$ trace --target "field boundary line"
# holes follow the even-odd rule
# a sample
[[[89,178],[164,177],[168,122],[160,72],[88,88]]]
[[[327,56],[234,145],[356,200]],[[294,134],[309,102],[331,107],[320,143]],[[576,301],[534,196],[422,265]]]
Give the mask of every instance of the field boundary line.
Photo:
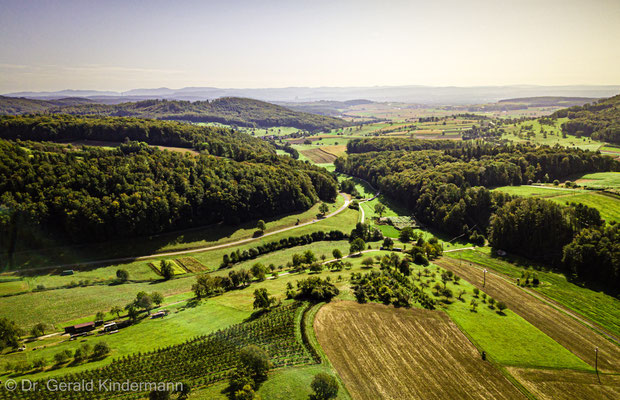
[[[499,278],[516,287],[541,302],[546,304],[560,312],[572,318],[581,324],[589,328],[615,345],[620,347],[620,340],[600,326],[586,317],[576,311],[556,302],[545,295],[541,293],[531,291],[530,289],[521,287],[515,284],[510,277],[491,268],[487,272],[495,275]],[[476,263],[470,261],[451,258],[453,260],[465,261],[475,268],[482,270],[486,268]]]

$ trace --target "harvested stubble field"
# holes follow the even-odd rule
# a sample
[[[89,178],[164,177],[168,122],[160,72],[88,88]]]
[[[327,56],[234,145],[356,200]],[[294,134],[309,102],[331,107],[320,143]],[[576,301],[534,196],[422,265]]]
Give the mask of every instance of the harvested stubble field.
[[[598,377],[595,373],[566,370],[528,369],[515,368],[509,367],[508,370],[518,381],[540,400],[549,400],[602,399],[614,400],[620,398],[620,375],[612,375],[600,374]]]
[[[314,148],[316,149],[301,150],[302,154],[313,162],[316,163],[332,163],[338,157],[333,154],[326,151],[320,148]]]
[[[483,289],[483,277],[482,268],[471,263],[446,258],[433,261],[438,265],[455,273],[497,300],[505,302],[509,309],[516,313],[566,348],[594,368],[595,360],[594,348],[599,348],[598,367],[600,371],[615,373],[620,373],[620,347],[600,334],[589,328],[572,316],[554,307],[522,289],[515,285],[511,279],[494,272],[486,272],[486,285]]]
[[[492,399],[523,399],[524,395],[490,363],[482,360],[478,351],[444,312],[418,309],[399,309],[378,304],[359,304],[355,302],[340,301],[330,303],[322,307],[316,315],[314,326],[319,342],[354,399]]]

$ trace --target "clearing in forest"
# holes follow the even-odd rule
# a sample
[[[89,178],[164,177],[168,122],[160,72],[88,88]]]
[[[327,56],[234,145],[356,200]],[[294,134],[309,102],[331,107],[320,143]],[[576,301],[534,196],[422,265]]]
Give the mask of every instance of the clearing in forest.
[[[337,158],[334,154],[327,152],[320,148],[313,148],[315,149],[301,150],[301,153],[313,162],[321,164],[326,163],[332,163]]]
[[[416,309],[399,309],[378,304],[361,304],[347,301],[331,302],[322,307],[316,315],[314,326],[319,342],[354,399],[490,399],[523,399],[523,394],[488,361],[483,361],[478,351],[444,312]]]

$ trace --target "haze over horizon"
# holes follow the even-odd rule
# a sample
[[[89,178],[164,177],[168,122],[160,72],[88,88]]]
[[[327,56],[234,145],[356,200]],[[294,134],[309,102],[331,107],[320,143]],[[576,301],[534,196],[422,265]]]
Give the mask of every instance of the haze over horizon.
[[[620,2],[610,0],[582,1],[568,0],[495,2],[490,0],[466,2],[443,0],[431,3],[416,1],[352,1],[299,3],[279,1],[253,2],[236,0],[225,4],[209,1],[134,1],[35,1],[31,2],[0,0],[0,93],[23,91],[54,91],[69,89],[125,91],[136,88],[185,87],[261,88],[425,85],[429,86],[564,85],[620,85],[620,52],[617,45],[620,34]]]

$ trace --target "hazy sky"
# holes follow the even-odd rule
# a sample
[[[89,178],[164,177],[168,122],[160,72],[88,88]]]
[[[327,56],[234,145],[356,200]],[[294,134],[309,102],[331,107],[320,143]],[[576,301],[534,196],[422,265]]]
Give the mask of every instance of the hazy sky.
[[[431,0],[279,1],[263,0],[241,1],[78,0],[72,1],[0,0],[0,91],[80,89],[121,90],[143,87],[178,87],[191,86],[246,87],[414,85],[455,85],[459,86],[521,84],[620,84],[620,0]]]

